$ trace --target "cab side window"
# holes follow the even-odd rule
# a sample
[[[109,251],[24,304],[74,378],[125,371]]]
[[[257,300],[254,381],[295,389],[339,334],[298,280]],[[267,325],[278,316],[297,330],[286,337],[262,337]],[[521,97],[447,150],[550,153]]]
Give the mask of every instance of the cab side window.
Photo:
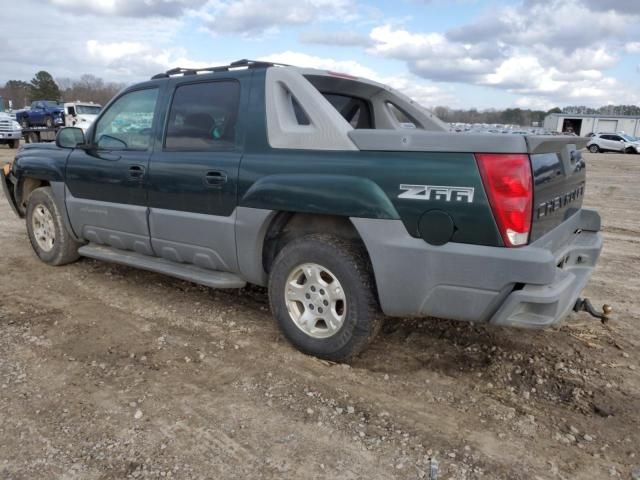
[[[153,88],[126,93],[114,102],[97,122],[95,130],[94,143],[96,143],[99,149],[116,150],[148,150],[152,140],[152,128],[154,115],[158,94],[158,88]]]
[[[166,131],[164,150],[197,151],[205,151],[228,150],[235,148],[236,142],[236,123],[238,114],[240,86],[238,82],[231,80],[225,81],[204,82],[180,85],[176,88],[169,114]]]

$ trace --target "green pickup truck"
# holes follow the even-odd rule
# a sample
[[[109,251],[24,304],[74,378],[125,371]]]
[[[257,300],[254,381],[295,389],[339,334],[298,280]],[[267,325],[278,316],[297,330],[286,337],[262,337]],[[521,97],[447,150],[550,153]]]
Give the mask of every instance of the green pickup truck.
[[[399,92],[375,82],[335,72],[244,60],[225,66],[202,69],[174,69],[120,92],[85,133],[77,128],[62,128],[55,143],[23,145],[0,181],[16,215],[26,218],[27,233],[38,258],[51,265],[63,265],[84,256],[158,272],[217,288],[240,288],[249,283],[268,287],[271,310],[284,335],[300,350],[327,359],[344,362],[360,352],[375,337],[384,316],[429,316],[520,327],[543,327],[559,323],[583,299],[578,299],[593,270],[602,247],[599,214],[581,207],[585,185],[585,162],[580,151],[588,140],[577,137],[465,134],[451,133],[439,119]]]

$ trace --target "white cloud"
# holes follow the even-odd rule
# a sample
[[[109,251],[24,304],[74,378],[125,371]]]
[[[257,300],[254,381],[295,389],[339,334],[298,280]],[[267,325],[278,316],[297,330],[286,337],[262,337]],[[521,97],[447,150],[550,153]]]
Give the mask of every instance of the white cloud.
[[[205,19],[205,23],[212,32],[235,33],[246,35],[277,31],[280,27],[310,24],[311,22],[337,18],[346,21],[355,18],[356,10],[352,0],[271,0],[267,2],[260,0],[235,0],[231,1],[215,1],[209,4],[210,7],[199,15]]]
[[[367,36],[348,30],[346,31],[309,31],[303,32],[300,36],[300,41],[303,43],[345,47],[366,47],[371,46],[372,40]]]
[[[138,55],[148,51],[148,47],[136,42],[123,42],[101,43],[96,40],[89,40],[86,45],[88,54],[95,59],[103,61],[106,63],[131,55]]]
[[[205,4],[206,0],[93,0],[89,1],[85,0],[47,0],[53,5],[76,14],[91,14],[115,16],[130,17],[148,17],[152,16],[173,17],[181,14],[190,9],[196,9]]]
[[[624,48],[627,53],[634,54],[640,54],[640,42],[628,42],[624,47]]]
[[[370,37],[373,43],[368,52],[375,55],[405,61],[408,70],[428,80],[489,86],[517,95],[519,104],[586,103],[595,105],[608,102],[632,103],[639,98],[636,90],[606,75],[606,71],[620,62],[619,45],[636,32],[634,16],[621,13],[622,9],[605,9],[597,12],[585,6],[581,0],[524,0],[518,6],[494,7],[488,15],[444,33],[425,31],[413,31],[389,24],[379,25],[371,30]],[[640,52],[640,42],[627,42],[624,49],[627,53]]]
[[[285,52],[276,53],[261,57],[260,60],[268,61],[276,63],[281,63],[308,68],[314,68],[335,71],[359,77],[372,79],[376,79],[378,75],[375,71],[355,61],[347,60],[337,60],[330,58],[321,57],[293,51],[283,51]]]

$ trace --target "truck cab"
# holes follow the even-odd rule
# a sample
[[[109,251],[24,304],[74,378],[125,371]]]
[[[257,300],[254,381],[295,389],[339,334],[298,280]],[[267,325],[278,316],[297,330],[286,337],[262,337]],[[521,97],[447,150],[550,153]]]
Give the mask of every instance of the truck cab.
[[[70,127],[76,127],[80,128],[84,131],[86,131],[99,114],[102,108],[101,105],[90,102],[83,102],[77,101],[75,102],[68,102],[64,103],[65,122],[65,126]]]

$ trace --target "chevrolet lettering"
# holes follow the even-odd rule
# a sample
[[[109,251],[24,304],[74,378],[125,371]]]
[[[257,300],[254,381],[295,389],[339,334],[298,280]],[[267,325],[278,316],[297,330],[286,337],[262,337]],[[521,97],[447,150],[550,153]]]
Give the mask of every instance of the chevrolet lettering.
[[[573,190],[562,195],[557,196],[549,200],[538,205],[537,210],[537,217],[540,218],[548,215],[558,210],[563,209],[584,195],[585,184],[584,183]]]

